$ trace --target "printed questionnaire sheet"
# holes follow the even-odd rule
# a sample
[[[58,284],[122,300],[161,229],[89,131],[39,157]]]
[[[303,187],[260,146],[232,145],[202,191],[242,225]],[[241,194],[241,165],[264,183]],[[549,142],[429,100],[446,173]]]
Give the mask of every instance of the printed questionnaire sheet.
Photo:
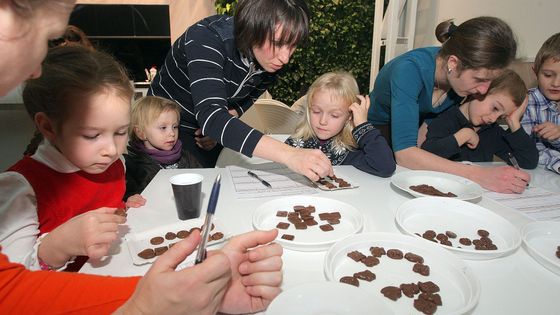
[[[497,202],[506,206],[517,210],[535,220],[551,220],[560,221],[560,194],[537,187],[529,187],[521,194],[504,194],[493,192],[485,192],[483,195]]]
[[[292,171],[284,165],[273,163],[266,163],[262,164],[255,164],[251,170],[261,178],[271,184],[271,188],[266,187],[258,180],[248,175],[249,169],[236,166],[226,166],[230,173],[233,183],[236,196],[238,199],[276,196],[297,195],[302,194],[304,195],[317,193],[315,186],[305,177]]]

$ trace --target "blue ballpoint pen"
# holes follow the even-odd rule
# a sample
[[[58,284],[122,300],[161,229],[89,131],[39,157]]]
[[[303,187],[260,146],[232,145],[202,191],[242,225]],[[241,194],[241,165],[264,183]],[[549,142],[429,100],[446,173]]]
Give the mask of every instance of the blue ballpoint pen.
[[[211,229],[213,216],[215,212],[221,186],[220,183],[221,176],[218,174],[213,185],[209,201],[206,215],[204,224],[202,230],[201,235],[201,239],[200,243],[198,247],[197,256],[195,262],[197,264],[203,262],[206,257],[206,248],[209,234]]]

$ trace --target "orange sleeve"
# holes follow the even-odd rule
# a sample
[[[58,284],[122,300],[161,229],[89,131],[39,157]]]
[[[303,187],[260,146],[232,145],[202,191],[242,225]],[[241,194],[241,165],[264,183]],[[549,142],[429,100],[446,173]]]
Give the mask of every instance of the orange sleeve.
[[[119,277],[100,276],[62,272],[44,271],[28,271],[23,265],[9,262],[8,258],[0,252],[0,314],[55,314],[66,313],[89,314],[108,314],[114,311],[123,304],[133,293],[140,277]]]

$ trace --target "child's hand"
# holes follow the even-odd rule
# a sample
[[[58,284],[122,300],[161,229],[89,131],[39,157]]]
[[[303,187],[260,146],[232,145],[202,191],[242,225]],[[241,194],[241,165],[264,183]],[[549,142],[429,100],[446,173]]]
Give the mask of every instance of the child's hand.
[[[511,132],[514,132],[518,130],[521,126],[520,121],[525,112],[526,109],[528,104],[528,97],[526,96],[524,101],[521,106],[520,106],[509,115],[505,117],[506,122]]]
[[[207,136],[203,136],[200,128],[195,131],[195,141],[198,147],[199,147],[207,151],[208,151],[212,150],[216,145],[217,143],[218,142],[214,140]]]
[[[353,115],[353,120],[354,128],[367,121],[367,116],[370,105],[370,98],[367,96],[365,97],[361,95],[358,95],[359,103],[352,103],[349,108]]]
[[[545,122],[542,124],[540,124],[533,127],[533,132],[534,132],[540,137],[548,141],[555,141],[559,139],[560,137],[560,126],[555,124],[556,123],[549,122]]]
[[[140,194],[136,194],[129,197],[126,202],[126,207],[129,208],[137,208],[142,206],[145,205],[146,201],[145,197],[144,199]]]
[[[455,133],[455,137],[459,146],[460,147],[466,144],[468,148],[473,149],[475,149],[478,145],[479,141],[479,137],[477,133],[473,129],[469,128],[462,128],[462,129]]]
[[[126,218],[115,214],[116,208],[108,208],[104,207],[81,214],[62,224],[52,231],[44,238],[39,247],[39,257],[46,263],[51,266],[63,266],[72,256],[86,255],[92,258],[101,258],[107,254],[112,242],[116,240],[118,236],[118,225],[126,222]]]

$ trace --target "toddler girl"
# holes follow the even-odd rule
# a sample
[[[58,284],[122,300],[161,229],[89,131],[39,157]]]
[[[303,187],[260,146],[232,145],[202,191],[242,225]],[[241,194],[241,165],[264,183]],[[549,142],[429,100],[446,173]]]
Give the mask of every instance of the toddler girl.
[[[161,97],[153,96],[148,96],[140,99],[132,105],[130,132],[131,139],[128,146],[128,153],[124,155],[126,162],[126,196],[140,193],[154,177],[160,169],[191,168],[201,167],[199,163],[187,152],[182,149],[182,142],[178,139],[179,131],[180,108],[175,102]]]
[[[390,177],[396,168],[392,152],[383,136],[367,120],[367,114],[370,104],[369,98],[359,95],[358,86],[353,76],[347,72],[329,72],[321,76],[310,86],[306,98],[305,116],[294,134],[286,140],[287,144],[301,148],[317,148],[327,155],[333,165],[352,165],[365,172],[382,177]]]
[[[28,81],[23,92],[24,104],[43,140],[32,154],[24,157],[0,176],[0,241],[3,251],[14,261],[22,263],[31,269],[61,269],[76,255],[85,255],[96,258],[106,255],[111,242],[117,238],[118,224],[125,222],[124,216],[115,215],[116,209],[126,207],[122,200],[125,190],[124,164],[120,158],[126,146],[128,135],[130,103],[133,91],[125,71],[112,57],[100,52],[92,51],[80,46],[54,47],[48,54],[43,64],[43,76]],[[126,206],[138,207],[146,201],[140,196],[134,196],[127,201]]]

